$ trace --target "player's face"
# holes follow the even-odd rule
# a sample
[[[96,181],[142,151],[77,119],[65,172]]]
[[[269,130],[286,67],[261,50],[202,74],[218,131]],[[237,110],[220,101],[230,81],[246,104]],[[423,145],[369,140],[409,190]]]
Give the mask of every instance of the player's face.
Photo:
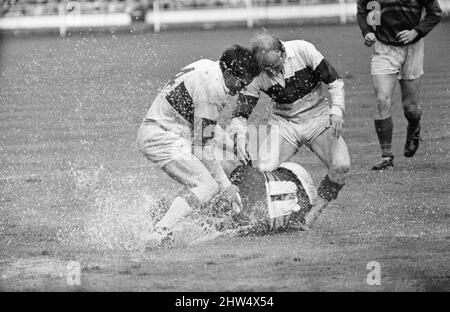
[[[286,56],[284,52],[278,51],[268,51],[268,52],[262,55],[259,59],[261,67],[269,76],[275,76],[279,74],[282,70],[285,59]]]
[[[225,79],[225,83],[230,92],[231,95],[234,95],[243,90],[247,85],[251,83],[252,79],[249,74],[244,77],[237,77],[230,73]]]

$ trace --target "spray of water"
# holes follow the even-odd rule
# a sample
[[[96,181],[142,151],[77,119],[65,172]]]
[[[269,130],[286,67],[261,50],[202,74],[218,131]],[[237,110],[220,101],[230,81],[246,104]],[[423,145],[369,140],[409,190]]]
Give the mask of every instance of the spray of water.
[[[73,166],[70,172],[70,178],[73,185],[72,189],[73,207],[72,211],[66,213],[71,215],[63,225],[59,233],[60,242],[67,245],[100,249],[111,249],[134,250],[145,248],[144,233],[152,230],[155,222],[164,212],[165,206],[152,195],[134,188],[133,179],[123,175],[119,177],[102,167],[87,169],[81,169]]]
[[[151,194],[137,188],[133,177],[128,177],[124,175],[117,176],[103,167],[87,169],[82,169],[72,165],[70,172],[74,205],[69,218],[66,210],[62,219],[63,225],[59,233],[59,240],[63,244],[85,248],[127,250],[145,250],[148,235],[167,210],[170,204],[163,198],[158,198]],[[200,210],[193,211],[174,228],[174,240],[170,246],[182,246],[196,244],[225,235],[232,236],[263,235],[268,232],[267,216],[257,211],[244,217],[233,214],[230,203],[225,200],[218,195],[209,205]]]

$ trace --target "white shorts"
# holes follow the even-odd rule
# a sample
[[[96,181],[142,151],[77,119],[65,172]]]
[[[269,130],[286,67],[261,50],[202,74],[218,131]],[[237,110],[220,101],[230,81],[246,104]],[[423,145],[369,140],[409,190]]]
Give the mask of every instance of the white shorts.
[[[192,157],[192,141],[162,127],[157,122],[148,122],[141,125],[138,131],[138,144],[140,149],[147,158],[156,164],[161,167],[174,160],[178,159]]]
[[[197,158],[200,155],[194,153],[193,144],[192,140],[164,128],[156,122],[145,122],[140,127],[138,133],[138,144],[140,149],[147,158],[161,167],[174,160],[185,159],[194,159],[196,154]],[[222,166],[234,166],[239,163],[234,154],[234,143],[225,131],[218,125],[214,129],[215,135],[214,139],[216,144],[215,154],[215,158],[221,162]]]
[[[392,74],[398,74],[398,79],[412,80],[420,77],[424,73],[423,69],[424,49],[424,43],[423,38],[416,42],[416,43],[404,46],[398,46],[388,45],[377,40],[373,47],[373,52],[371,62],[371,75]]]
[[[291,121],[277,115],[273,114],[268,124],[272,125],[272,131],[277,132],[281,136],[287,141],[296,147],[303,145],[309,146],[319,135],[331,126],[329,114],[324,114],[308,120],[299,123]]]

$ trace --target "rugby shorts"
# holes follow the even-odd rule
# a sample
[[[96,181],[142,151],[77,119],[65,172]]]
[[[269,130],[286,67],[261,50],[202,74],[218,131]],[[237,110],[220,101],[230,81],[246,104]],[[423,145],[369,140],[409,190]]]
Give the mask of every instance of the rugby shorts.
[[[138,139],[137,137],[139,148],[146,157],[157,165],[161,167],[174,160],[183,159],[190,159],[193,157],[192,152],[192,141],[162,127],[156,122],[147,122],[142,123],[138,131]]]
[[[288,120],[278,115],[272,114],[269,124],[271,125],[271,131],[277,133],[287,141],[296,147],[299,147],[306,144],[309,147],[312,142],[323,132],[331,126],[329,113],[327,113],[299,122]]]
[[[388,45],[377,40],[374,45],[371,61],[371,75],[392,74],[398,74],[397,78],[399,79],[410,80],[419,78],[424,73],[423,69],[424,49],[424,43],[423,38],[416,42],[416,43],[404,46],[398,46]]]

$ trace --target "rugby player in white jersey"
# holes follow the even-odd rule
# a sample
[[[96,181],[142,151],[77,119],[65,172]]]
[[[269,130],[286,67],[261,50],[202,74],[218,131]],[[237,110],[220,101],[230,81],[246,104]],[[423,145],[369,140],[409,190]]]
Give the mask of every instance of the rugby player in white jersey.
[[[228,200],[238,206],[242,205],[237,187],[231,184],[220,163],[215,156],[215,149],[214,130],[221,111],[226,104],[236,100],[234,96],[247,85],[260,73],[260,69],[250,50],[239,45],[235,45],[225,50],[219,61],[203,59],[186,66],[177,74],[173,80],[167,83],[151,105],[142,122],[138,132],[138,142],[141,150],[147,158],[159,166],[167,174],[176,181],[185,186],[184,190],[178,194],[163,217],[156,225],[154,230],[148,238],[150,246],[158,245],[171,235],[172,228],[181,219],[192,210],[205,204],[213,198],[218,192],[222,192]]]
[[[253,52],[262,69],[262,73],[239,95],[237,107],[233,114],[231,125],[237,147],[239,159],[245,162],[251,159],[246,149],[247,120],[258,101],[261,91],[267,94],[273,101],[273,111],[269,122],[271,126],[271,133],[259,148],[257,167],[262,171],[272,171],[295,155],[300,146],[307,145],[328,168],[328,173],[324,178],[318,189],[318,195],[320,199],[305,218],[306,226],[310,226],[330,201],[337,198],[339,192],[344,185],[346,176],[350,166],[350,160],[348,150],[345,142],[341,135],[345,107],[344,88],[344,82],[334,68],[312,44],[303,40],[296,40],[283,42],[278,38],[267,33],[260,33],[253,38],[252,45]],[[324,85],[326,85],[331,96],[331,103],[327,100]]]

